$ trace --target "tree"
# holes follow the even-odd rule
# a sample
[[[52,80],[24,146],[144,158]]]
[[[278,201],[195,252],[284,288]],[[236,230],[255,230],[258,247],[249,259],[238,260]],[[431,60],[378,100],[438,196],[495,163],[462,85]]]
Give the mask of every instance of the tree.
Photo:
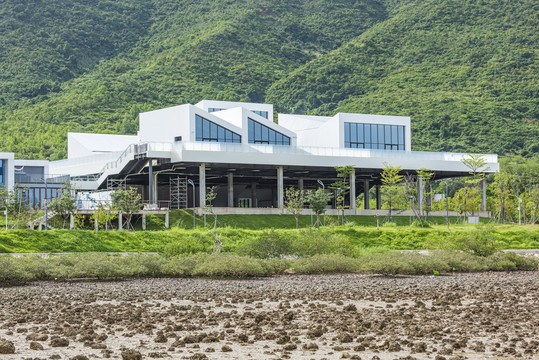
[[[217,195],[215,191],[215,187],[208,187],[205,200],[205,204],[203,207],[205,213],[212,215],[214,220],[212,225],[206,230],[213,236],[214,240],[213,250],[212,253],[215,254],[220,254],[222,249],[223,244],[221,239],[222,235],[222,232],[217,232],[217,219],[218,221],[217,215],[214,211],[212,203],[215,199]]]
[[[409,203],[410,209],[413,213],[414,217],[422,224],[421,214],[419,212],[419,208],[417,200],[417,175],[407,173],[407,174],[403,176],[403,190],[404,200]]]
[[[296,189],[292,187],[286,188],[285,194],[284,205],[286,210],[291,213],[295,217],[296,223],[296,229],[299,229],[299,218],[304,208],[305,200],[304,195],[302,190]]]
[[[477,187],[477,191],[471,191],[467,193],[471,196],[478,196],[481,191],[481,183],[485,176],[484,172],[490,170],[490,167],[485,167],[486,161],[483,155],[477,154],[468,154],[468,158],[461,159],[461,161],[469,170],[470,175],[472,175],[473,179],[465,181],[473,188]],[[475,206],[470,214],[474,215]],[[473,204],[476,202],[472,200]]]
[[[490,187],[491,190],[494,196],[494,204],[496,211],[494,217],[503,223],[505,223],[508,214],[510,214],[513,208],[512,203],[512,196],[513,182],[516,176],[503,171],[501,171],[494,174],[494,181]]]
[[[141,196],[138,192],[136,188],[131,187],[128,189],[119,189],[114,191],[112,195],[112,200],[113,208],[121,214],[126,216],[127,227],[128,229],[131,227],[131,223],[132,217],[134,213],[140,210],[140,206]]]
[[[56,215],[60,216],[62,218],[63,222],[62,228],[65,228],[70,221],[70,217],[75,215],[77,211],[77,200],[75,196],[74,190],[70,182],[66,182],[62,187],[61,194],[57,197],[49,201],[46,205],[49,211]]]
[[[336,198],[337,209],[341,211],[341,220],[343,226],[344,224],[344,210],[350,206],[345,205],[346,194],[348,194],[350,189],[349,179],[354,170],[353,166],[335,166],[337,173],[337,177],[341,178],[341,180],[335,182],[330,185],[329,188],[335,190],[337,195]],[[350,199],[350,201],[355,201],[355,199]]]
[[[11,217],[8,221],[11,225],[11,228],[26,228],[33,225],[32,222],[37,218],[37,212],[31,212],[26,192],[27,192],[27,187],[18,187],[12,190],[6,190],[3,186],[0,189],[0,200],[4,208]]]
[[[430,181],[434,175],[432,171],[426,168],[423,168],[417,171],[417,176],[418,180],[421,180],[422,191],[421,192],[425,198],[429,199],[424,207],[426,214],[426,220],[428,223],[428,214],[431,209],[432,197],[432,193]],[[423,201],[423,199],[418,199],[418,201]]]
[[[384,162],[384,168],[381,174],[382,182],[385,192],[389,207],[389,220],[392,221],[392,211],[393,203],[395,199],[398,195],[400,191],[399,185],[403,179],[403,175],[399,175],[402,169],[401,166],[393,166],[386,162]]]
[[[325,193],[323,189],[320,188],[315,191],[306,191],[306,200],[309,204],[310,209],[314,212],[317,218],[316,223],[318,230],[320,226],[320,215],[324,214],[328,201],[330,201],[333,195],[329,193]]]

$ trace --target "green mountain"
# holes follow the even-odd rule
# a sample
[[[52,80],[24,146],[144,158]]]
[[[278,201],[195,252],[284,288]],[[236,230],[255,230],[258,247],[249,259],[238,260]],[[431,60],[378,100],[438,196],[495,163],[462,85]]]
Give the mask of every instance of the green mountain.
[[[332,114],[338,111],[393,114],[412,116],[414,149],[461,151],[482,151],[528,155],[539,152],[537,44],[538,8],[534,1],[396,0],[315,0],[311,1],[257,0],[5,0],[0,8],[0,151],[14,151],[20,157],[59,159],[66,156],[66,135],[68,131],[123,133],[136,133],[138,112],[204,99],[274,103],[279,111],[316,114]]]

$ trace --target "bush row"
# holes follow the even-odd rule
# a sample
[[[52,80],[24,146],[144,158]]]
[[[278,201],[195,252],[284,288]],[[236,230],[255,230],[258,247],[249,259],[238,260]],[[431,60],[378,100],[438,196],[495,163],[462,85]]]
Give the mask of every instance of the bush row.
[[[148,277],[180,277],[241,278],[266,276],[288,272],[306,274],[359,272],[389,275],[405,274],[405,275],[453,272],[528,270],[538,270],[539,263],[537,259],[519,257],[511,253],[499,253],[486,257],[475,256],[466,252],[437,250],[427,256],[418,253],[394,251],[368,253],[356,258],[338,254],[315,255],[295,260],[277,258],[261,259],[233,254],[212,255],[201,253],[193,255],[180,255],[167,258],[156,254],[111,255],[106,253],[91,253],[51,256],[45,258],[35,255],[28,255],[20,257],[0,256],[0,283],[32,281],[33,280],[112,279]]]

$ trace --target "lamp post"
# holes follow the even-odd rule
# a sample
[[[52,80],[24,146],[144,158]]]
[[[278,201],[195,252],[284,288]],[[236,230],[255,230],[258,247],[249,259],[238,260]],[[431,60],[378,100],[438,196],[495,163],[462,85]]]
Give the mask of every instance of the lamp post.
[[[321,185],[323,189],[324,194],[325,192],[325,186],[323,182],[319,179],[317,179],[317,183]],[[325,228],[325,211],[324,213],[323,225]]]
[[[444,180],[442,178],[441,182],[445,184],[446,188],[446,195],[445,193],[446,201],[446,220],[448,228],[449,228],[449,218],[448,201],[448,183]]]
[[[519,220],[519,225],[521,225],[521,206],[522,200],[521,198],[517,199],[520,201],[518,201],[519,205],[518,203]]]
[[[48,187],[47,180],[48,179],[44,178],[39,179],[44,182],[45,186],[44,206],[45,214],[45,230],[49,229],[48,228],[48,218],[47,199]]]
[[[195,191],[195,186],[194,182],[190,179],[187,179],[188,184],[192,186],[193,194],[193,229],[196,229],[196,224],[195,213],[196,209],[195,196],[196,198]]]

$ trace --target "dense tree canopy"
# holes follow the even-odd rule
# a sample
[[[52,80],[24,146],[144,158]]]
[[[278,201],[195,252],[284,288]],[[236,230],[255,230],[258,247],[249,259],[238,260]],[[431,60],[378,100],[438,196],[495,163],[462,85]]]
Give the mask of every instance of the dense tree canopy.
[[[209,99],[274,103],[279,111],[319,114],[332,114],[338,111],[393,114],[412,116],[414,149],[494,152],[530,156],[539,152],[537,43],[538,14],[534,0],[499,1],[433,0],[313,0],[309,1],[263,0],[218,1],[214,0],[5,0],[0,8],[0,151],[13,151],[23,157],[57,159],[66,157],[67,131],[121,133],[136,133],[139,112],[182,103]]]

